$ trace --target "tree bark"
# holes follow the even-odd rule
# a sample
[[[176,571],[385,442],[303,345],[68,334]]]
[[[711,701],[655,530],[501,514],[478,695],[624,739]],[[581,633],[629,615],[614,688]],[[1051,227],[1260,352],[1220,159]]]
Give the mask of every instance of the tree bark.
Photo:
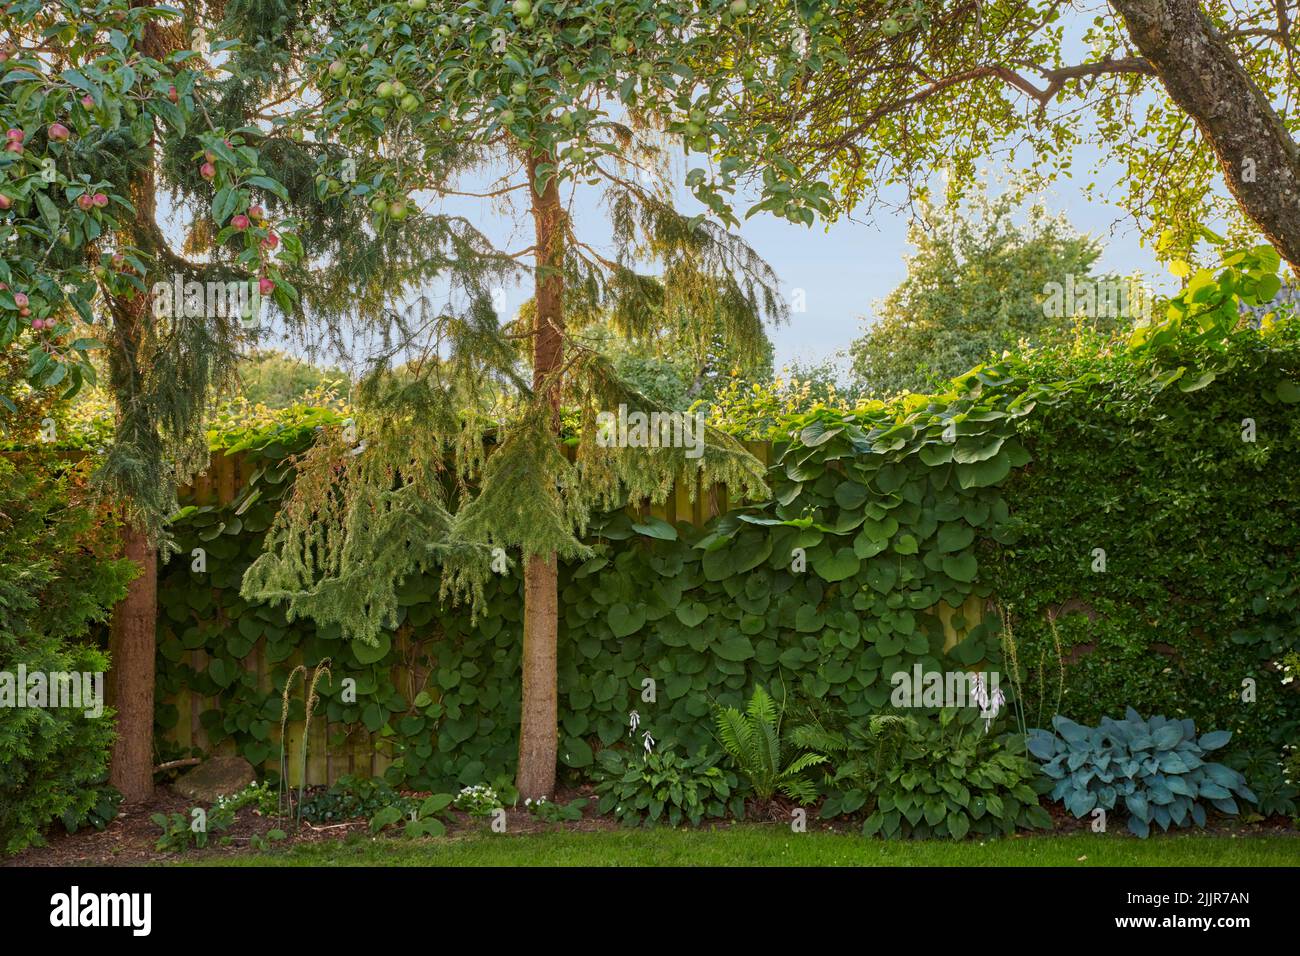
[[[141,573],[129,586],[126,597],[114,608],[110,634],[110,668],[107,684],[109,703],[117,712],[117,735],[113,746],[109,782],[121,792],[127,805],[147,801],[153,792],[153,735],[155,680],[155,642],[157,577],[156,552],[143,532],[135,527],[125,527],[123,533],[124,556],[140,565]]]
[[[1271,105],[1243,67],[1230,46],[1209,21],[1197,0],[1110,0],[1125,21],[1132,40],[1153,67],[1171,99],[1195,121],[1220,162],[1228,188],[1241,207],[1285,259],[1300,273],[1300,151]]]
[[[558,609],[558,568],[555,554],[524,556],[524,636],[522,654],[522,689],[519,755],[516,785],[522,798],[550,797],[554,789],[558,743],[557,682]],[[558,441],[560,397],[558,373],[563,360],[564,296],[563,264],[565,235],[564,215],[555,178],[550,179],[540,194],[530,185],[536,242],[535,267],[535,324],[533,332],[533,388],[552,407],[552,426]],[[542,154],[528,158],[529,183],[535,184],[537,166],[553,159]]]
[[[124,556],[138,563],[142,573],[129,585],[126,597],[114,608],[110,632],[110,671],[106,678],[109,702],[117,710],[116,735],[110,762],[110,783],[122,793],[126,805],[148,801],[153,791],[153,744],[156,635],[157,551],[142,528],[129,521],[124,524],[122,537]],[[143,391],[145,371],[142,344],[151,312],[151,296],[147,292],[132,299],[109,301],[114,323],[108,342],[111,385],[118,402],[119,423],[123,412],[123,402]],[[131,197],[136,209],[131,238],[147,237],[156,226],[156,173],[152,162],[139,168],[130,183]],[[147,55],[161,60],[167,53],[166,40],[158,21],[146,22],[140,48]],[[134,0],[133,6],[141,6],[144,0]]]

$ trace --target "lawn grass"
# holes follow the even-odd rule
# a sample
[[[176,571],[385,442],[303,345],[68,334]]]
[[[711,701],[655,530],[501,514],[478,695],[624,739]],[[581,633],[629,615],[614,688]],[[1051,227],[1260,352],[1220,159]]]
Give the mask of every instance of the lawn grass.
[[[1243,836],[1196,834],[1158,835],[1144,841],[1118,834],[1022,837],[981,842],[920,841],[912,842],[866,839],[861,836],[821,832],[794,834],[787,827],[749,824],[710,830],[636,830],[500,835],[485,833],[449,838],[415,840],[363,837],[298,845],[280,850],[178,862],[185,864],[228,866],[693,866],[1135,866],[1300,866],[1300,838],[1283,836]]]

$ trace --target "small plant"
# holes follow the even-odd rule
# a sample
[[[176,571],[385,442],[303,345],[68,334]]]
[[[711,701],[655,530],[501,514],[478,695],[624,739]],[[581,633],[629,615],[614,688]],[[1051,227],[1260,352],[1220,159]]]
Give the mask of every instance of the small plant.
[[[1234,794],[1252,802],[1259,802],[1239,772],[1224,765],[1205,761],[1207,753],[1225,746],[1232,737],[1229,731],[1210,732],[1197,739],[1193,720],[1158,717],[1145,720],[1129,707],[1124,721],[1104,717],[1098,727],[1085,727],[1057,714],[1052,721],[1055,733],[1037,728],[1029,733],[1029,751],[1044,763],[1042,769],[1056,783],[1050,794],[1079,819],[1096,809],[1113,810],[1123,800],[1130,830],[1139,837],[1148,837],[1152,822],[1167,830],[1172,826],[1206,825],[1204,800],[1225,814],[1239,813]]]
[[[737,794],[737,777],[716,765],[719,755],[708,755],[702,747],[694,756],[682,757],[671,751],[662,752],[632,753],[616,749],[605,749],[597,756],[598,768],[595,774],[599,813],[612,813],[622,823],[652,825],[663,820],[676,827],[684,819],[697,826],[704,817],[724,817],[729,809],[738,817],[743,815],[743,798]]]
[[[233,795],[218,797],[210,812],[228,811],[233,814],[248,806],[253,806],[256,813],[261,816],[279,816],[280,800],[278,794],[270,790],[269,784],[255,781]]]
[[[719,708],[716,719],[719,738],[724,749],[760,799],[770,800],[775,792],[779,791],[802,804],[812,803],[817,797],[816,787],[803,775],[808,768],[826,762],[826,755],[806,751],[783,766],[786,748],[781,736],[781,714],[772,698],[762,686],[756,686],[744,713],[733,707]]]
[[[474,785],[462,788],[454,799],[454,807],[473,816],[490,816],[494,811],[503,807],[503,803],[496,789],[486,785]]]
[[[798,747],[827,755],[829,767],[823,787],[827,794],[819,813],[824,819],[855,812],[865,807],[869,812],[875,808],[874,794],[888,769],[896,764],[901,749],[916,721],[911,715],[873,715],[863,722],[850,722],[841,729],[828,727],[816,718],[793,729],[790,740]]]
[[[332,679],[329,657],[316,664],[308,683],[306,666],[299,665],[292,670],[286,680],[282,696],[282,709],[280,727],[280,791],[277,799],[282,813],[292,809],[291,789],[289,784],[287,742],[287,727],[290,710],[290,692],[295,677],[301,673],[305,690],[305,716],[299,756],[298,823],[303,822],[302,808],[306,783],[311,719],[320,700],[317,694],[317,688],[322,677]],[[285,807],[287,801],[290,805]]]
[[[156,851],[165,852],[183,853],[193,848],[205,849],[211,836],[227,830],[234,821],[234,812],[215,808],[201,817],[196,815],[193,809],[187,814],[175,812],[169,815],[161,813],[152,814],[150,819],[162,829],[162,834],[155,844]],[[202,825],[197,824],[202,819]]]
[[[571,822],[581,819],[588,800],[584,798],[579,798],[564,804],[548,801],[545,797],[541,797],[536,800],[526,799],[524,803],[525,809],[532,817],[547,823]]]
[[[300,817],[315,824],[357,819],[371,819],[382,810],[392,807],[397,809],[395,820],[408,816],[416,807],[416,800],[397,793],[385,780],[345,775],[327,790],[314,793],[299,804]]]
[[[408,837],[443,836],[446,831],[445,825],[438,817],[454,801],[451,794],[435,794],[423,800],[417,807],[410,808],[405,815],[404,835]],[[379,810],[369,821],[371,832],[375,834],[402,821],[404,817],[402,807],[391,805]]]
[[[939,837],[964,838],[969,832],[982,835],[1010,834],[1019,828],[1047,828],[1051,822],[1033,786],[1038,777],[1036,766],[1026,756],[1022,736],[986,734],[979,711],[973,708],[943,708],[936,719],[912,719],[904,725],[906,736],[874,778],[874,808],[862,826],[865,835],[926,838]]]

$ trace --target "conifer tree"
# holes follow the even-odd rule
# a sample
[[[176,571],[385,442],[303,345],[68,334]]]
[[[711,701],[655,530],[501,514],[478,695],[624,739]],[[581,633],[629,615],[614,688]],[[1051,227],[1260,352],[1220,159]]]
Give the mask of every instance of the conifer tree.
[[[711,213],[687,217],[674,208],[666,160],[680,143],[701,157],[714,149],[731,118],[720,90],[699,84],[692,64],[707,59],[727,31],[788,30],[794,10],[764,11],[760,22],[745,0],[469,0],[463,3],[335,1],[321,7],[332,32],[314,61],[323,97],[310,119],[342,147],[326,191],[366,206],[379,232],[426,215],[422,207],[454,193],[466,174],[493,169],[501,178],[482,195],[519,200],[533,228],[528,248],[484,257],[485,270],[531,260],[534,295],[529,309],[503,323],[492,308],[491,283],[464,265],[454,304],[435,308],[426,300],[392,315],[392,338],[355,394],[360,430],[321,441],[301,460],[296,488],[244,582],[245,596],[287,600],[289,613],[339,625],[350,638],[372,643],[397,612],[395,588],[405,576],[423,570],[440,571],[444,598],[477,600],[495,548],[522,559],[525,600],[518,788],[525,797],[548,796],[554,785],[557,742],[557,561],[589,554],[581,538],[589,515],[629,498],[662,501],[675,482],[722,481],[743,495],[762,489],[761,467],[730,438],[711,430],[705,455],[693,461],[674,448],[607,448],[595,428],[599,411],[653,408],[619,381],[608,362],[575,335],[587,323],[606,318],[624,335],[642,339],[685,318],[702,341],[715,332],[758,355],[765,344],[759,319],[784,316],[771,270],[731,231],[734,157],[689,170],[684,180]],[[570,216],[576,189],[601,189],[612,227],[613,252],[598,249]],[[573,413],[576,451],[571,462],[560,449],[561,413]],[[490,391],[503,397],[489,406],[478,399]]]

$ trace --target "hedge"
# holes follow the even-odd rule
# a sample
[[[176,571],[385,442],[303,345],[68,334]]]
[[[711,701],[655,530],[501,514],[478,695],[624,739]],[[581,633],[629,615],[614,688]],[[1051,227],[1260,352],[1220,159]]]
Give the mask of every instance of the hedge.
[[[1006,359],[957,378],[950,393],[840,411],[821,409],[785,421],[769,475],[772,500],[726,513],[704,529],[609,514],[591,530],[597,558],[562,568],[560,674],[561,760],[580,775],[597,749],[622,740],[633,708],[661,746],[694,747],[710,739],[708,714],[716,704],[737,704],[756,681],[863,716],[886,707],[894,671],[1006,669],[999,615],[963,613],[986,599],[1008,614],[1024,681],[1021,703],[1030,716],[1055,709],[1053,617],[1066,664],[1061,712],[1084,723],[1125,708],[1194,718],[1200,728],[1234,730],[1234,757],[1271,808],[1294,812],[1295,789],[1283,785],[1276,764],[1282,743],[1297,740],[1300,697],[1283,687],[1272,662],[1297,643],[1300,536],[1296,523],[1300,349],[1294,327],[1281,325],[1213,344],[1188,340],[1137,353],[1099,346]],[[221,700],[203,719],[213,743],[228,737],[257,764],[273,753],[288,657],[298,650],[309,666],[329,656],[335,680],[323,695],[329,720],[381,733],[396,759],[386,774],[393,783],[427,790],[494,779],[514,766],[519,705],[520,583],[514,575],[494,579],[476,626],[464,610],[436,604],[437,581],[414,576],[403,583],[400,639],[370,648],[238,597],[238,583],[292,477],[282,458],[312,440],[310,423],[240,440],[265,466],[238,502],[224,509],[190,508],[174,523],[182,554],[160,569],[159,698],[186,687]],[[263,690],[241,662],[259,640],[272,667],[272,687]],[[202,545],[210,556],[206,573],[190,571],[189,551]],[[427,678],[414,687],[393,683],[398,666]],[[186,652],[198,648],[215,662],[196,673]],[[356,680],[357,701],[345,703],[339,691],[348,676]],[[177,716],[161,704],[158,721],[164,733]],[[1246,678],[1255,680],[1254,702],[1242,701]],[[1105,571],[1094,571],[1098,548],[1105,550]],[[1243,440],[1246,418],[1253,419],[1253,441]]]

